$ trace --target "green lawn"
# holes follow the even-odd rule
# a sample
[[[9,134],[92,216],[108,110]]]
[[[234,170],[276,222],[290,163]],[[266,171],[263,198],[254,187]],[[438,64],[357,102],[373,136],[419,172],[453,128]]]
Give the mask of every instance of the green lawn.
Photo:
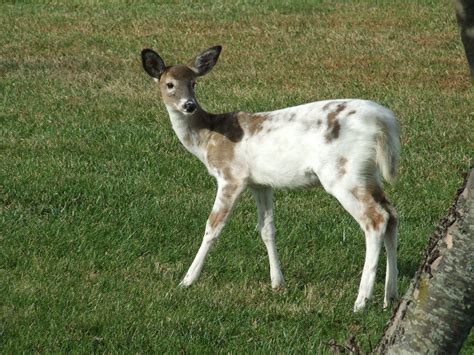
[[[256,231],[256,210],[251,194],[245,193],[205,266],[199,282],[187,290],[176,287],[200,245],[206,218],[212,206],[216,185],[200,162],[184,150],[174,134],[156,88],[141,67],[140,50],[152,46],[169,64],[183,62],[201,50],[220,43],[224,47],[218,65],[198,85],[198,98],[208,111],[265,111],[322,99],[355,97],[375,100],[397,113],[402,127],[402,152],[398,182],[387,190],[400,215],[399,281],[402,294],[418,266],[430,233],[450,205],[474,154],[472,142],[474,96],[450,1],[300,1],[240,1],[125,5],[122,1],[65,1],[65,6],[17,0],[0,6],[0,352],[217,352],[328,352],[331,339],[342,345],[353,334],[364,353],[375,346],[391,313],[382,309],[385,260],[381,260],[373,302],[363,314],[352,314],[365,253],[364,240],[358,226],[335,200],[321,190],[276,192],[275,197],[277,242],[287,286],[283,292],[271,291],[266,251]]]

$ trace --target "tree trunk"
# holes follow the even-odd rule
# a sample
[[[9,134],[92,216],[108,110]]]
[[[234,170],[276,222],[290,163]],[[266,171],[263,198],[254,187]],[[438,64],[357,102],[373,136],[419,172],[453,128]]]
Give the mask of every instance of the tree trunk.
[[[460,28],[461,38],[462,42],[464,46],[465,52],[469,66],[471,77],[474,81],[474,0],[453,0],[455,6],[456,14],[457,21]]]
[[[417,353],[428,353],[457,354],[473,325],[474,317],[474,167],[467,178],[464,188],[460,190],[457,200],[451,208],[448,215],[432,236],[422,264],[415,276],[409,289],[398,305],[391,320],[385,330],[384,334],[374,353],[400,354]]]

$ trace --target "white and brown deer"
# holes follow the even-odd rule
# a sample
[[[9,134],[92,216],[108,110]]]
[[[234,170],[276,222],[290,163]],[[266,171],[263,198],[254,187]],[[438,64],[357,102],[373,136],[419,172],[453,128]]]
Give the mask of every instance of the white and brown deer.
[[[144,69],[158,84],[174,130],[182,144],[204,164],[211,175],[217,179],[217,195],[206,225],[203,241],[195,258],[181,283],[182,286],[189,286],[198,278],[209,250],[220,234],[239,195],[248,187],[252,190],[256,200],[258,211],[258,226],[269,257],[271,283],[273,288],[283,287],[284,281],[275,244],[275,231],[273,219],[272,188],[298,188],[319,185],[335,197],[359,224],[365,234],[366,254],[358,295],[354,307],[355,311],[362,309],[372,294],[381,246],[384,241],[387,254],[384,306],[397,297],[397,213],[384,195],[380,175],[389,182],[394,181],[399,155],[399,125],[393,113],[388,109],[370,101],[351,99],[327,100],[261,113],[234,112],[221,114],[212,114],[203,110],[196,100],[195,91],[196,78],[208,73],[216,63],[221,51],[221,46],[214,46],[196,56],[185,65],[166,66],[162,58],[151,49],[144,49],[141,54]]]

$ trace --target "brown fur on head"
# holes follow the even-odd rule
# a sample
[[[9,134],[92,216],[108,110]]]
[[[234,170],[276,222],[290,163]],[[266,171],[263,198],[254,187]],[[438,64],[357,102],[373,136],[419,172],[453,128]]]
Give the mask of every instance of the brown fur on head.
[[[206,74],[211,70],[216,63],[220,54],[222,46],[216,46],[210,48],[196,56],[185,65],[166,66],[163,60],[158,53],[150,49],[143,49],[141,53],[143,66],[144,70],[158,82],[164,102],[169,107],[184,114],[192,114],[197,110],[198,106],[195,96],[194,88],[196,84],[196,78]]]

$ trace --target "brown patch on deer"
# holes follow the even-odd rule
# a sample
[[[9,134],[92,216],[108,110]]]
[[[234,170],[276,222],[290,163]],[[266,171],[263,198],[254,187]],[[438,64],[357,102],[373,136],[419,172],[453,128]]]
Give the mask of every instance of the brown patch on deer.
[[[346,103],[342,103],[337,105],[337,107],[335,111],[331,112],[327,115],[327,125],[328,125],[326,134],[325,135],[326,143],[328,143],[332,142],[332,140],[336,139],[339,137],[340,129],[340,125],[337,119],[338,114],[343,111],[346,107]]]
[[[227,166],[231,164],[234,158],[235,152],[235,147],[236,143],[227,138],[226,136],[216,132],[211,132],[210,134],[209,141],[207,147],[207,158],[210,165],[215,168],[222,170]]]
[[[181,80],[188,81],[193,79],[197,76],[196,75],[190,68],[185,65],[177,65],[166,68],[166,69],[163,73],[160,79],[160,82],[164,82],[166,81],[166,77],[169,76],[176,80],[180,81]]]
[[[349,116],[354,114],[357,112],[354,110],[352,110],[348,112],[347,116]]]
[[[386,198],[385,194],[379,186],[372,189],[372,195],[375,201],[381,205],[383,209],[387,212],[389,217],[387,223],[386,232],[391,234],[396,232],[396,228],[398,223],[398,216],[396,210]]]
[[[371,205],[371,206],[367,208],[366,213],[365,211],[366,216],[371,224],[371,227],[376,231],[380,229],[381,225],[385,222],[385,218],[383,214],[379,212],[376,206],[375,205]]]
[[[223,221],[224,221],[227,216],[229,212],[229,208],[228,207],[224,207],[216,211],[212,211],[208,219],[208,223],[211,228],[214,229]]]
[[[216,211],[212,211],[208,219],[209,226],[214,229],[215,228],[226,219],[230,211],[232,205],[232,201],[235,196],[236,191],[238,190],[238,185],[230,184],[223,187],[222,194],[223,200],[220,202],[224,205],[220,209]]]
[[[244,133],[238,115],[234,113],[212,116],[205,120],[202,119],[198,121],[201,126],[202,134],[207,140],[207,158],[210,165],[215,168],[222,170],[233,162],[235,149],[236,144],[242,140]]]
[[[245,124],[242,124],[246,127],[248,132],[250,136],[257,134],[262,131],[263,127],[263,123],[267,121],[270,118],[266,115],[257,115],[247,114],[241,113],[239,116],[239,121]]]
[[[388,206],[394,210],[385,198],[383,191],[379,187],[371,188],[361,188],[357,187],[351,190],[352,193],[358,201],[362,204],[364,209],[362,222],[364,222],[366,230],[372,229],[378,231],[385,222],[392,225],[397,223],[396,218],[396,213],[388,209]],[[386,216],[384,215],[384,211],[388,213],[389,217],[388,222]]]
[[[337,165],[339,177],[340,178],[346,174],[346,170],[347,158],[343,157],[340,157],[338,160]]]
[[[235,143],[237,143],[242,140],[244,133],[236,113],[231,113],[216,115],[212,114],[208,114],[198,108],[197,112],[191,116],[187,121],[191,130],[199,133],[200,139],[206,141],[211,138],[214,134],[218,134]]]

